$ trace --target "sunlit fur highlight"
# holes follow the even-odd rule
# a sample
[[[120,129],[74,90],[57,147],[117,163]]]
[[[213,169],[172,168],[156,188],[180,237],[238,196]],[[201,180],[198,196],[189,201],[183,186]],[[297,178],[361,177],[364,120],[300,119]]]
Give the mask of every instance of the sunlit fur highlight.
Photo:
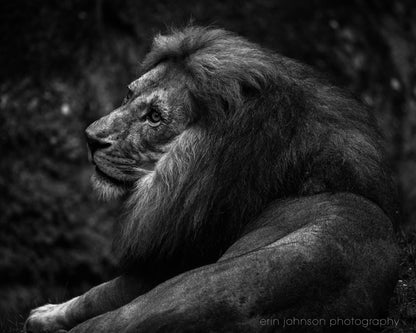
[[[197,121],[172,142],[169,152],[161,158],[153,172],[138,181],[127,203],[128,218],[121,222],[116,244],[123,264],[127,270],[142,267],[161,273],[168,266],[171,273],[173,267],[180,271],[214,261],[243,233],[244,228],[274,200],[326,192],[352,192],[363,196],[378,204],[393,219],[397,211],[389,173],[385,164],[381,138],[377,132],[374,119],[363,106],[340,90],[332,86],[306,66],[261,48],[225,30],[190,27],[166,36],[156,36],[152,49],[143,62],[143,74],[163,62],[187,76],[187,97],[183,101],[183,110],[191,109]]]

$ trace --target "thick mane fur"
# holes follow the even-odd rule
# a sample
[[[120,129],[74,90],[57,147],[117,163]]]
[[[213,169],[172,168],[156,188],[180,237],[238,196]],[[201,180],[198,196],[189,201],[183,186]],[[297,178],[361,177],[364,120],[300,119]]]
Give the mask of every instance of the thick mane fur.
[[[376,202],[392,219],[396,213],[393,187],[385,164],[382,142],[375,126],[375,121],[361,104],[320,78],[309,68],[294,61],[273,53],[224,30],[189,27],[172,35],[156,37],[151,51],[144,60],[143,73],[163,62],[182,72],[187,78],[188,95],[182,103],[194,114],[196,121],[173,142],[170,152],[159,161],[155,171],[138,182],[128,201],[128,217],[121,223],[118,247],[122,261],[130,270],[144,265],[162,272],[169,265],[169,272],[174,266],[179,271],[214,261],[240,236],[246,226],[272,202],[283,198],[309,195],[325,192],[352,192]]]

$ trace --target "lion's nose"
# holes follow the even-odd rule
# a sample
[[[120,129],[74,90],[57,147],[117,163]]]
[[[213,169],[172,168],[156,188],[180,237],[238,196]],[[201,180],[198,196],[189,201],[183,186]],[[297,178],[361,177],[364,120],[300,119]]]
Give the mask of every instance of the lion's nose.
[[[93,155],[95,151],[106,148],[110,146],[111,146],[111,142],[109,142],[104,136],[104,138],[99,135],[100,133],[96,131],[95,132],[94,126],[90,125],[85,131],[85,133],[87,141],[88,146],[92,155]]]

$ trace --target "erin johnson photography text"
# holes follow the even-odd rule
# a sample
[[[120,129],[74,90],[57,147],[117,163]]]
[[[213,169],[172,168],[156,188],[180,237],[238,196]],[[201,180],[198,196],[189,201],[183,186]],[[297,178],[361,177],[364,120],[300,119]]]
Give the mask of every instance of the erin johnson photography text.
[[[399,323],[399,319],[387,318],[319,318],[301,318],[291,317],[289,318],[261,318],[259,322],[261,326],[279,326],[283,327],[298,326],[327,326],[331,327],[344,326],[355,326],[364,328],[377,326],[380,327],[392,326],[396,327]]]

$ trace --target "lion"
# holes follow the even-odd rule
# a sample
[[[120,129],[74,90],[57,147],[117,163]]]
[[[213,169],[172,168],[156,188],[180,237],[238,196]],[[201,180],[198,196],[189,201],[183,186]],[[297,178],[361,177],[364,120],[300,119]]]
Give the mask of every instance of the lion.
[[[143,61],[139,78],[128,85],[128,93],[121,106],[85,129],[95,173],[91,182],[103,198],[123,197],[126,215],[117,225],[115,242],[122,272],[120,276],[62,304],[49,304],[31,311],[25,326],[26,332],[199,332],[328,331],[336,329],[328,324],[331,318],[381,318],[386,315],[387,305],[397,280],[398,253],[394,238],[394,224],[397,219],[396,191],[387,164],[382,139],[373,116],[362,104],[305,65],[272,52],[230,32],[220,29],[189,26],[182,30],[156,36],[151,49]],[[320,319],[320,326],[285,325],[287,319]],[[355,331],[360,328],[343,326],[335,328]]]

